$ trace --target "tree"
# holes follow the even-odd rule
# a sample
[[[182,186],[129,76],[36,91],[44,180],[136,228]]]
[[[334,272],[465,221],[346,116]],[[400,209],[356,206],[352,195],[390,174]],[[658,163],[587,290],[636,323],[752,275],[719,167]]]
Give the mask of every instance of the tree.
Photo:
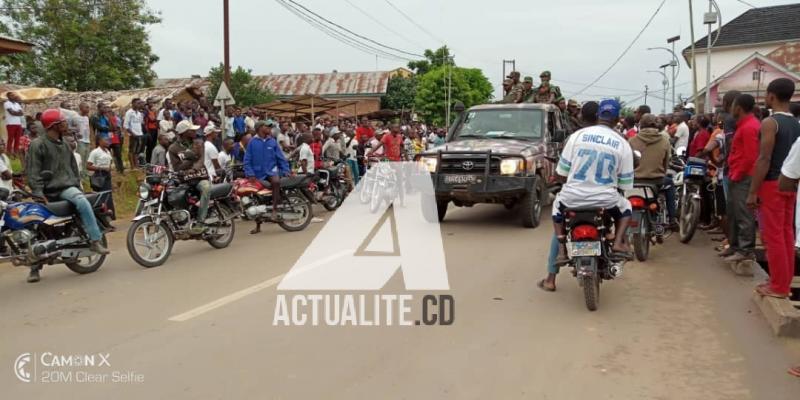
[[[416,93],[417,80],[414,76],[408,77],[398,76],[391,77],[387,85],[387,93],[382,99],[382,103],[381,108],[385,109],[400,110],[410,110],[414,105]]]
[[[425,74],[431,70],[447,64],[447,60],[451,58],[450,50],[446,45],[434,51],[427,49],[424,51],[425,60],[410,61],[407,66],[419,76]]]
[[[452,67],[451,104],[446,104],[448,67],[444,66],[439,66],[428,71],[422,76],[418,78],[417,92],[415,102],[417,112],[422,116],[424,120],[439,125],[444,125],[446,113],[446,107],[451,107],[455,102],[460,101],[467,107],[488,102],[492,97],[493,89],[489,80],[485,77],[480,69],[476,69],[457,67]]]
[[[56,87],[70,91],[113,90],[128,89],[149,86],[156,75],[151,66],[159,59],[149,46],[147,26],[161,22],[160,15],[149,9],[143,0],[124,0],[104,1],[82,0],[1,0],[4,16],[0,17],[0,32],[35,44],[32,52],[0,57],[0,73],[14,83]]]
[[[231,78],[229,88],[235,100],[237,105],[247,107],[270,102],[275,99],[275,95],[268,90],[261,87],[257,79],[254,78],[251,70],[238,66],[235,70],[231,71]],[[224,66],[221,64],[209,70],[209,79],[210,100],[215,99],[224,76]]]

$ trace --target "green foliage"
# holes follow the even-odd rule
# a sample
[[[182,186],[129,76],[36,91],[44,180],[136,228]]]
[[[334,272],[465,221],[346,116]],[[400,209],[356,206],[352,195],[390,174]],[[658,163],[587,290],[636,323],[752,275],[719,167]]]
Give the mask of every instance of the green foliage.
[[[0,18],[0,32],[35,44],[32,53],[0,56],[0,75],[14,83],[56,87],[70,91],[117,90],[150,86],[157,74],[150,68],[158,59],[149,45],[147,26],[161,22],[159,14],[149,9],[144,0],[123,0],[105,1],[83,0],[2,0],[3,14]]]
[[[434,51],[427,49],[424,51],[425,60],[410,61],[408,64],[409,69],[415,72],[418,76],[423,75],[432,70],[447,64],[447,60],[451,58],[450,50],[446,45]]]
[[[417,91],[415,103],[417,112],[422,116],[423,120],[439,125],[444,125],[446,113],[447,79],[449,69],[445,66],[440,66],[430,70],[418,79]],[[493,89],[490,82],[479,69],[452,67],[451,103],[449,108],[459,100],[467,107],[488,102],[492,97]]]
[[[242,106],[247,107],[271,102],[275,99],[275,95],[268,90],[261,88],[258,81],[253,76],[251,70],[238,66],[236,69],[231,71],[231,77],[229,89],[234,97],[237,106]],[[209,70],[209,76],[210,100],[215,99],[218,90],[223,80],[224,74],[224,66],[221,64]]]
[[[417,80],[414,76],[409,77],[395,76],[390,79],[387,86],[387,93],[382,99],[382,103],[381,108],[385,109],[400,110],[409,110],[413,108],[416,94]]]

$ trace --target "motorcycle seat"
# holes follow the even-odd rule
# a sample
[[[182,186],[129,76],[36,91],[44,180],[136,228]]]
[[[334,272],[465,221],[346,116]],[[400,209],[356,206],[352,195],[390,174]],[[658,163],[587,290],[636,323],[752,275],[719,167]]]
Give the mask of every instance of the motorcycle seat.
[[[56,216],[61,217],[67,217],[73,215],[76,211],[75,207],[68,201],[62,200],[57,201],[49,202],[45,207]],[[94,206],[97,200],[101,193],[88,193],[84,195],[90,204]]]
[[[232,185],[229,183],[220,183],[211,185],[209,192],[211,199],[217,199],[225,197],[229,195],[232,189]]]
[[[300,175],[296,175],[298,176],[284,177],[280,179],[280,186],[285,189],[297,187],[307,183],[310,176]],[[269,181],[263,180],[261,182],[265,188],[271,189],[272,187]]]
[[[663,183],[658,183],[654,181],[648,181],[644,180],[642,181],[634,181],[634,188],[645,188],[650,190],[645,194],[648,196],[653,194],[658,193],[663,190]]]
[[[706,166],[707,162],[705,159],[694,157],[689,157],[687,161],[687,164],[692,165]]]

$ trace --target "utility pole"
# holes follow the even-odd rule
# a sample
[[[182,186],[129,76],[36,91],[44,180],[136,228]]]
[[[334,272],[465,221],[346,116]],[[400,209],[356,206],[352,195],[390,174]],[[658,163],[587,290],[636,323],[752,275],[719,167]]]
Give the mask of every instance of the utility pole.
[[[230,86],[230,77],[231,73],[230,64],[230,52],[229,29],[229,0],[223,0],[223,15],[224,21],[223,25],[224,33],[224,81],[226,85]]]
[[[708,27],[706,64],[706,81],[705,94],[704,109],[706,113],[711,113],[713,109],[712,99],[710,98],[711,92],[710,83],[711,85],[711,49],[713,45],[711,38],[713,24],[718,22],[718,13],[713,12],[713,0],[709,0],[709,11],[704,16],[704,22]]]
[[[448,72],[447,78],[446,99],[446,129],[449,133],[449,129],[451,121],[450,113],[451,107],[452,78],[452,72],[453,56],[448,56],[445,61]]]
[[[693,92],[692,90],[693,95],[692,97],[693,101],[696,101],[697,95],[697,74],[696,70],[695,47],[695,40],[693,18],[693,1],[689,0],[689,7],[691,42],[691,66],[692,72]]]
[[[506,65],[511,65],[511,71],[516,71],[515,64],[515,59],[511,59],[513,60],[502,60],[503,64],[502,68],[503,74],[502,72],[503,75],[501,79],[501,83],[507,76],[506,69]]]
[[[672,51],[671,51],[673,58],[673,62],[671,63],[672,71],[672,80],[671,106],[674,107],[675,105],[675,83],[677,76],[676,69],[679,65],[679,60],[675,52],[675,44],[680,38],[680,34],[667,40],[668,44],[672,43]],[[664,93],[664,94],[666,98],[666,93]]]
[[[757,80],[757,88],[755,100],[757,106],[759,103],[760,91],[760,87],[762,80],[762,75],[765,71],[763,67],[763,64],[759,63],[758,62],[755,72]]]
[[[645,92],[644,99],[644,103],[645,105],[649,104],[647,102],[649,88],[648,85],[645,85]]]

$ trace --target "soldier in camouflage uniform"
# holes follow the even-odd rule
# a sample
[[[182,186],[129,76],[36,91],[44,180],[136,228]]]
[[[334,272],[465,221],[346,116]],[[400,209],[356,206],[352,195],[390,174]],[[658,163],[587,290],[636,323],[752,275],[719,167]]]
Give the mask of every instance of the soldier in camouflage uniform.
[[[569,120],[573,130],[579,130],[582,126],[579,116],[580,114],[580,106],[576,100],[570,99],[567,105],[567,111],[569,116]]]
[[[513,92],[513,79],[508,78],[503,81],[503,88],[504,96],[500,103],[515,103],[516,96]]]
[[[533,78],[529,76],[526,76],[523,81],[523,85],[522,102],[527,103],[534,103],[534,95],[535,93],[533,89]]]
[[[558,98],[562,97],[562,95],[559,87],[550,84],[551,76],[550,71],[544,71],[540,76],[542,82],[540,86],[535,89],[535,98],[537,103],[541,103],[550,104],[554,103]]]
[[[563,97],[559,97],[554,102],[560,110],[560,114],[561,124],[563,128],[570,132],[574,129],[571,124],[569,118],[567,107],[567,102]]]
[[[506,77],[512,80],[511,93],[514,95],[512,103],[520,103],[522,100],[523,89],[523,85],[520,81],[520,73],[517,71],[513,71]]]

